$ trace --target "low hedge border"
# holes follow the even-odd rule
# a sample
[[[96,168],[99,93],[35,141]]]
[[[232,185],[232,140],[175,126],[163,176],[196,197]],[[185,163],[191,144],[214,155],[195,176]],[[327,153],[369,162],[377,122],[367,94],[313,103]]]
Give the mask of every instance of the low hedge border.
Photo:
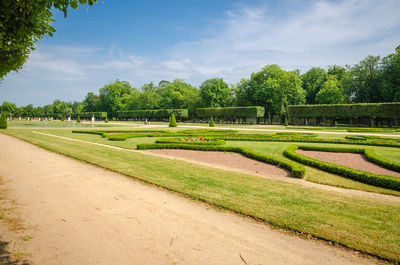
[[[223,140],[217,140],[213,139],[203,138],[204,141],[180,141],[183,139],[187,140],[184,138],[160,138],[155,141],[156,143],[167,144],[176,144],[195,145],[224,145],[226,142]]]
[[[365,149],[357,148],[344,148],[330,147],[310,146],[306,146],[292,145],[287,148],[284,152],[285,156],[291,159],[306,165],[314,167],[332,173],[336,174],[364,183],[372,185],[379,187],[400,191],[400,178],[384,175],[380,175],[358,170],[343,166],[331,163],[325,162],[302,155],[296,152],[297,149],[323,151],[338,152],[367,153],[382,163],[391,162],[381,158],[374,153],[372,149],[371,152],[365,152]]]
[[[274,165],[278,167],[284,168],[290,171],[293,177],[298,178],[303,178],[305,175],[305,167],[297,163],[285,160],[277,157],[256,152],[246,148],[225,146],[203,145],[172,144],[160,144],[156,143],[154,144],[138,144],[137,147],[138,150],[154,149],[183,149],[188,150],[209,151],[232,152],[238,153],[243,155],[249,158],[262,162]]]

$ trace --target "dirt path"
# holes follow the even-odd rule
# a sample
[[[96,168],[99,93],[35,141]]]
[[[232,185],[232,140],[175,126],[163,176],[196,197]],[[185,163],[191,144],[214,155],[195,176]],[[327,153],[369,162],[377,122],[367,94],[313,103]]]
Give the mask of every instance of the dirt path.
[[[359,170],[370,172],[376,174],[380,174],[392,176],[396,177],[400,177],[400,173],[395,171],[390,170],[379,166],[369,161],[361,154],[347,153],[327,152],[303,150],[300,149],[295,152],[303,155],[308,156],[312,158],[327,162],[336,164],[352,168]]]
[[[31,253],[30,258],[34,264],[164,264],[373,264],[377,261],[361,258],[349,251],[331,247],[323,243],[302,239],[272,230],[267,226],[230,213],[220,212],[201,204],[153,187],[141,184],[123,176],[52,153],[0,133],[0,160],[8,162],[0,164],[0,173],[4,181],[3,187],[9,190],[18,203],[22,218],[27,221],[31,240],[27,242],[27,252]]]

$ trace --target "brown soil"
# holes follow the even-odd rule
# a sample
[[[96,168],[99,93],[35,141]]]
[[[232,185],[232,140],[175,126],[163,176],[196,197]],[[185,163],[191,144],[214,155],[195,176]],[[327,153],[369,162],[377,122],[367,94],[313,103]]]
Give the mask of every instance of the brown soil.
[[[290,173],[285,170],[272,165],[256,161],[235,153],[230,153],[211,151],[202,151],[184,150],[166,149],[161,150],[151,150],[145,151],[154,154],[160,154],[168,156],[181,158],[193,160],[197,162],[206,163],[212,165],[217,165],[224,169],[235,171],[239,171],[245,173],[253,174],[265,177],[276,179],[281,179],[285,178],[290,177]]]
[[[297,153],[316,159],[323,161],[340,165],[353,168],[359,170],[370,172],[376,174],[380,174],[398,177],[400,177],[400,173],[398,172],[387,169],[370,162],[364,156],[360,154],[347,153],[327,152],[315,151],[301,150],[297,150]]]
[[[298,238],[272,230],[267,226],[233,214],[215,210],[202,204],[151,186],[144,185],[121,175],[49,152],[11,137],[0,134],[0,161],[8,161],[0,165],[0,175],[4,180],[3,187],[7,189],[19,205],[20,216],[29,223],[30,240],[26,242],[26,249],[33,264],[153,264],[374,264],[378,261],[361,257],[349,251],[329,246],[320,242]]]

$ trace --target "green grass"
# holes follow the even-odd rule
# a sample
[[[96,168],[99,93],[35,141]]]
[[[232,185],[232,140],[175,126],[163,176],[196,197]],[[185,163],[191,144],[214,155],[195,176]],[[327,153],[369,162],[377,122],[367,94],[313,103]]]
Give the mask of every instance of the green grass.
[[[359,251],[393,261],[400,262],[400,203],[381,200],[376,198],[371,199],[353,196],[306,187],[207,167],[179,161],[144,155],[127,151],[114,150],[103,147],[79,143],[32,133],[28,130],[8,129],[3,133],[12,135],[52,151],[62,154],[125,174],[139,180],[157,185],[185,195],[191,198],[201,200],[222,208],[228,209],[244,215],[248,215],[268,223],[274,226],[311,235],[340,244]],[[276,146],[272,149],[278,150]]]

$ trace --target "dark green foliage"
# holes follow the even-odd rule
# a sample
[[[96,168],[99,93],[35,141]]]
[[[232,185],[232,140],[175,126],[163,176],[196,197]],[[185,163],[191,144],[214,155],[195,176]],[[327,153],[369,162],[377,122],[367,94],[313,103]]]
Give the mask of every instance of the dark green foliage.
[[[150,119],[165,118],[170,117],[172,113],[178,118],[188,118],[188,109],[161,109],[157,110],[139,110],[121,111],[117,112],[118,119],[119,118],[146,118]]]
[[[214,124],[213,116],[211,116],[209,124],[209,127],[215,127],[215,122]]]
[[[221,146],[201,145],[170,144],[159,144],[138,144],[136,148],[140,150],[153,149],[183,149],[190,150],[207,151],[211,151],[232,152],[239,153],[249,158],[262,162],[274,165],[291,171],[292,176],[298,178],[303,178],[305,174],[305,169],[302,165],[277,157],[256,152],[249,149],[238,147]]]
[[[61,121],[65,121],[65,118],[63,117],[62,116]]]
[[[380,118],[400,118],[400,103],[372,103],[370,104],[346,104],[324,105],[305,105],[289,106],[289,112],[290,117],[305,118],[321,117],[332,118],[353,118],[357,117]]]
[[[176,120],[175,115],[172,111],[172,113],[169,120],[169,127],[177,127],[177,123]]]
[[[200,118],[204,118],[208,119],[210,116],[222,118],[252,118],[263,117],[265,112],[264,108],[262,107],[257,106],[253,106],[251,107],[237,107],[215,108],[197,108],[196,111],[196,116]]]
[[[224,129],[188,129],[186,130],[182,130],[178,131],[178,133],[191,134],[195,135],[202,134],[200,135],[207,134],[234,134],[239,132],[238,130]]]
[[[180,144],[199,145],[224,145],[226,142],[224,140],[220,140],[210,139],[198,136],[197,137],[187,138],[189,137],[183,138],[162,138],[158,139],[155,141],[156,143],[167,144]]]
[[[330,147],[310,146],[305,146],[291,145],[284,151],[284,155],[289,158],[306,165],[314,167],[332,173],[336,174],[361,182],[379,187],[400,191],[400,178],[390,176],[382,175],[375,174],[331,163],[325,162],[302,155],[296,152],[297,149],[312,150],[326,151],[337,152],[343,152],[340,150],[345,150],[344,152],[348,152],[359,153],[364,151],[363,149],[351,148],[334,148]],[[375,158],[377,157],[375,154]]]
[[[79,114],[77,117],[77,121],[76,119],[77,123],[78,123],[82,122],[81,121]]]
[[[284,126],[288,126],[288,120],[285,114],[284,119],[284,123],[283,121]]]
[[[94,118],[106,118],[107,116],[107,112],[84,112],[77,114],[78,113],[72,114],[72,118],[78,117],[79,116],[81,118],[91,119],[94,115]]]
[[[1,112],[0,121],[0,129],[6,129],[7,127],[7,119],[5,111],[3,111]]]
[[[105,123],[108,123],[108,119],[106,115],[105,119]]]

